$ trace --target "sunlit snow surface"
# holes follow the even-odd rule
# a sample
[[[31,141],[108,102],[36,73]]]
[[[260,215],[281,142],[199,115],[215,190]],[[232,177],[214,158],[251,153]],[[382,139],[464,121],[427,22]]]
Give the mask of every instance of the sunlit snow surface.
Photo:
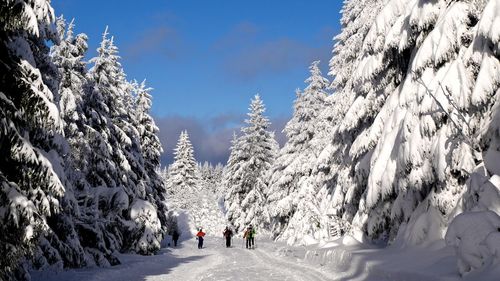
[[[33,280],[62,281],[104,280],[108,281],[143,280],[153,281],[160,280],[300,280],[330,280],[329,275],[310,265],[300,262],[295,258],[280,256],[274,243],[268,241],[264,242],[258,240],[256,249],[250,250],[243,248],[243,241],[240,237],[233,241],[233,248],[226,248],[221,238],[206,237],[204,250],[197,249],[197,240],[191,239],[182,241],[178,248],[165,248],[156,256],[120,255],[123,265],[107,268],[97,268],[73,270],[58,273],[47,271],[39,273],[33,273]]]
[[[91,268],[59,272],[47,271],[32,273],[33,280],[50,281],[64,281],[103,280],[108,281],[145,280],[149,281],[168,280],[284,280],[366,280],[372,281],[395,280],[444,280],[449,281],[498,280],[500,270],[492,268],[480,273],[473,273],[461,278],[456,269],[456,258],[453,248],[435,244],[433,248],[392,247],[380,249],[357,243],[354,239],[350,239],[305,247],[288,247],[283,244],[258,239],[256,250],[243,249],[243,241],[240,234],[233,242],[233,248],[226,248],[222,239],[208,236],[205,241],[205,249],[197,250],[197,241],[193,238],[181,241],[178,248],[165,248],[156,256],[120,255],[121,265],[105,268]]]

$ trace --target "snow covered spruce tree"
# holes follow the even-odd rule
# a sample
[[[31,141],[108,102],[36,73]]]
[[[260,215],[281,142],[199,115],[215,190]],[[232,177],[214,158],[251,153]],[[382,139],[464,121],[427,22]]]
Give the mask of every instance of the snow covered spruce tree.
[[[167,208],[165,198],[166,195],[165,184],[159,173],[160,163],[160,156],[163,151],[158,134],[159,130],[149,112],[151,108],[151,95],[148,93],[153,89],[147,88],[144,81],[140,84],[132,83],[133,89],[136,94],[134,126],[137,128],[142,156],[143,157],[144,173],[142,178],[136,184],[136,189],[141,189],[139,198],[136,198],[131,207],[131,217],[137,225],[136,234],[142,236],[134,242],[132,248],[137,252],[144,254],[152,253],[158,250],[162,239],[167,230]]]
[[[460,173],[462,177],[470,173],[466,185],[467,189],[459,199],[458,204],[448,218],[450,222],[445,238],[448,245],[454,246],[458,255],[457,263],[460,274],[465,275],[472,271],[484,269],[488,267],[496,268],[500,267],[500,262],[497,258],[500,242],[500,164],[498,160],[500,155],[500,78],[499,74],[500,62],[500,34],[498,28],[500,1],[487,1],[487,3],[477,4],[471,7],[473,18],[477,23],[472,31],[470,46],[466,49],[463,60],[457,62],[466,66],[468,78],[473,79],[466,84],[469,88],[460,96],[456,97],[457,88],[452,88],[451,80],[441,94],[449,95],[456,104],[447,107],[451,119],[464,129],[459,137],[460,142],[452,152],[451,163],[452,173]],[[418,219],[418,216],[412,215],[412,219]]]
[[[266,193],[271,219],[273,235],[287,236],[294,236],[295,229],[302,234],[308,234],[302,229],[297,229],[297,225],[289,226],[289,222],[297,210],[299,204],[304,208],[306,204],[313,204],[305,198],[307,190],[315,194],[317,190],[312,182],[306,180],[311,174],[316,156],[313,150],[311,141],[316,132],[317,119],[324,106],[327,96],[326,89],[329,84],[328,80],[322,76],[319,67],[319,61],[314,61],[310,67],[311,76],[304,82],[309,83],[304,92],[297,92],[292,119],[288,122],[284,130],[288,138],[284,146],[279,152],[277,159],[273,163]],[[300,211],[300,220],[307,220]],[[288,225],[290,231],[282,233]],[[311,225],[317,225],[311,221]]]
[[[84,171],[88,186],[82,186],[77,193],[77,197],[85,223],[81,224],[78,228],[80,235],[88,238],[82,241],[85,248],[93,257],[97,265],[103,266],[120,263],[112,253],[121,249],[121,234],[116,223],[121,215],[129,206],[129,199],[121,184],[113,149],[120,147],[114,133],[114,127],[110,112],[112,96],[107,92],[102,90],[112,87],[107,84],[109,79],[112,79],[107,72],[111,67],[111,63],[107,62],[109,52],[108,47],[107,29],[99,48],[97,57],[90,60],[94,64],[87,75],[91,87],[87,96],[84,109],[88,122],[87,128],[89,137],[88,141],[93,150],[88,156],[88,162],[87,167]]]
[[[208,190],[217,195],[220,193],[223,169],[223,165],[219,163],[215,166],[208,162],[205,162],[203,165],[199,164],[198,169],[200,172],[200,178],[202,182],[203,187]]]
[[[90,60],[94,64],[89,73],[95,83],[94,90],[103,96],[103,100],[107,108],[107,114],[110,119],[111,144],[117,145],[112,151],[112,158],[116,166],[117,180],[117,184],[122,184],[127,194],[145,198],[144,189],[136,188],[139,180],[144,177],[145,172],[143,168],[143,159],[140,153],[141,151],[139,134],[135,126],[133,113],[135,112],[132,101],[132,94],[133,88],[130,83],[126,81],[124,72],[119,61],[118,50],[114,43],[113,37],[107,38],[108,33],[106,28],[101,45],[98,49],[98,56]]]
[[[182,131],[179,137],[174,153],[174,162],[169,169],[169,174],[167,182],[167,196],[168,204],[174,209],[188,209],[192,207],[196,204],[196,194],[199,187],[199,173],[194,155],[194,151],[188,135],[187,131]]]
[[[58,97],[50,90],[58,82],[48,80],[49,76],[43,75],[39,69],[49,64],[46,44],[46,40],[52,40],[56,42],[55,31],[48,26],[54,21],[53,11],[48,1],[1,1],[0,6],[0,149],[2,155],[0,163],[0,280],[22,280],[28,278],[24,270],[18,270],[19,260],[30,256],[38,242],[38,239],[47,228],[47,217],[59,211],[59,199],[65,191],[58,175],[63,175],[62,166],[60,140],[62,128],[58,110],[54,102]]]
[[[323,124],[326,120],[329,124],[322,125],[329,130],[328,134],[319,134],[313,141],[313,145],[320,146],[319,155],[313,175],[316,181],[323,189],[320,194],[328,193],[333,195],[322,198],[324,209],[322,213],[333,214],[342,220],[350,224],[358,209],[358,204],[366,186],[367,173],[365,168],[370,157],[359,157],[354,161],[348,152],[358,134],[370,125],[380,106],[380,100],[384,100],[384,94],[374,94],[375,90],[380,93],[383,89],[372,89],[370,96],[365,97],[366,89],[358,95],[357,81],[353,77],[356,68],[363,57],[363,53],[359,51],[363,45],[364,39],[383,4],[381,1],[371,0],[368,1],[346,1],[342,10],[341,23],[343,27],[341,33],[335,37],[336,41],[330,63],[330,74],[333,78],[331,88],[336,92],[328,98],[329,106],[325,107],[319,122]]]
[[[108,42],[108,67],[104,61],[101,66],[105,68],[109,67],[108,74],[111,79],[103,83],[105,88],[107,85],[115,88],[107,88],[109,95],[113,96],[110,113],[113,123],[113,131],[118,142],[120,149],[115,148],[113,158],[117,160],[117,165],[122,184],[129,198],[130,203],[129,212],[124,218],[133,222],[134,226],[125,221],[122,226],[123,238],[123,250],[131,250],[143,254],[151,254],[159,250],[164,231],[161,227],[160,218],[167,221],[163,214],[158,215],[157,206],[157,199],[163,212],[166,206],[160,197],[164,196],[164,189],[154,170],[147,174],[145,155],[149,162],[147,168],[152,169],[154,165],[158,167],[161,148],[153,122],[150,126],[144,123],[148,107],[146,106],[147,100],[146,94],[150,89],[146,88],[144,83],[140,85],[126,81],[126,76],[119,62],[118,49],[114,44],[113,37]],[[141,126],[148,126],[149,137],[140,134],[145,132]],[[133,95],[135,91],[139,101],[135,101]],[[142,111],[140,120],[137,111]],[[155,153],[150,151],[155,149],[160,150]],[[141,141],[145,141],[144,145]]]
[[[62,176],[65,192],[61,201],[61,212],[53,215],[47,220],[49,228],[41,239],[37,252],[33,259],[33,264],[37,269],[49,266],[68,267],[78,267],[93,263],[85,252],[80,242],[80,238],[75,226],[81,221],[81,214],[75,195],[75,187],[88,185],[81,171],[85,169],[86,163],[85,159],[90,150],[86,141],[85,129],[86,119],[83,112],[83,99],[87,82],[85,76],[85,64],[82,60],[87,49],[86,34],[73,35],[73,22],[69,23],[67,31],[65,18],[59,17],[57,21],[58,43],[53,45],[50,52],[51,59],[58,70],[59,108],[65,139],[61,144],[64,157],[64,176]]]
[[[146,187],[146,194],[149,201],[154,203],[157,209],[159,218],[164,232],[166,231],[167,212],[166,201],[166,191],[165,182],[160,173],[160,157],[163,150],[158,135],[159,130],[150,114],[150,110],[152,105],[151,96],[148,92],[153,89],[145,87],[145,80],[135,88],[136,96],[136,116],[135,118],[140,138],[140,142],[144,159],[144,167],[148,181],[145,183]]]
[[[112,253],[118,250],[131,250],[144,254],[149,254],[159,249],[160,231],[160,225],[155,206],[146,200],[145,187],[141,184],[146,178],[139,134],[135,126],[135,110],[133,102],[131,84],[125,80],[125,75],[118,60],[117,49],[112,40],[108,38],[106,29],[96,57],[90,60],[93,65],[88,74],[88,79],[92,87],[86,99],[85,113],[88,121],[88,132],[90,145],[98,150],[89,155],[86,176],[89,186],[82,189],[78,197],[79,203],[87,219],[86,224],[82,224],[79,229],[80,234],[93,238],[85,242],[85,246],[93,256],[98,265],[114,264],[119,262]]]
[[[212,189],[202,177],[195,159],[193,149],[187,131],[183,131],[180,135],[177,145],[174,152],[175,158],[175,162],[169,167],[167,182],[167,199],[168,205],[173,212],[172,216],[174,220],[181,213],[189,219],[186,226],[180,228],[196,233],[197,228],[204,228],[206,232],[211,234],[218,233],[223,227],[225,223],[223,219],[223,215],[219,207],[214,193]]]
[[[265,203],[266,185],[265,181],[266,177],[266,172],[268,172],[277,153],[278,145],[274,138],[274,133],[267,131],[270,124],[269,120],[264,116],[265,107],[259,95],[256,95],[251,102],[248,115],[249,119],[244,120],[247,125],[241,129],[242,135],[233,141],[230,157],[224,173],[224,180],[223,184],[226,190],[225,205],[227,211],[226,217],[231,224],[235,227],[236,231],[244,229],[247,225],[252,224],[258,227],[269,228],[269,215]]]
[[[408,3],[388,3],[377,18],[376,24],[367,35],[364,46],[366,53],[355,74],[363,84],[378,73],[376,57],[382,56],[387,60],[389,53],[411,53],[403,73],[400,86],[390,94],[370,129],[358,138],[350,153],[356,154],[372,150],[371,167],[366,189],[355,221],[358,226],[362,226],[371,237],[394,237],[401,224],[405,225],[405,241],[416,244],[443,238],[442,233],[453,216],[452,212],[466,188],[465,181],[481,158],[474,155],[474,151],[480,152],[490,145],[491,138],[482,139],[483,147],[472,144],[469,140],[474,132],[485,131],[488,127],[483,127],[489,118],[495,100],[494,95],[498,86],[490,77],[496,77],[483,64],[499,63],[497,59],[489,55],[495,52],[487,46],[488,39],[481,39],[494,30],[492,25],[480,20],[486,11],[485,6],[488,1],[470,2],[454,2],[438,1],[421,6],[418,1],[408,1]],[[490,16],[486,21],[493,20],[495,16]],[[387,24],[396,23],[392,28]],[[481,28],[479,22],[487,28]]]

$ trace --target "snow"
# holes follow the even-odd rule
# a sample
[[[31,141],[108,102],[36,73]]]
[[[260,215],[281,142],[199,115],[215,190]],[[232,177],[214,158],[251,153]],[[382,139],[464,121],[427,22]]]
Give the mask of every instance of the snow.
[[[97,268],[75,269],[57,272],[43,271],[32,273],[33,279],[41,281],[57,281],[104,280],[108,281],[119,280],[145,280],[149,281],[172,280],[251,280],[330,280],[329,276],[320,269],[288,256],[284,256],[279,252],[283,250],[284,245],[271,242],[267,240],[258,239],[254,250],[242,249],[243,239],[235,236],[232,248],[226,248],[222,238],[207,236],[202,250],[197,249],[197,243],[194,238],[180,241],[178,248],[163,248],[158,255],[150,256],[141,256],[126,254],[118,255],[123,264],[117,266],[105,268]],[[291,249],[300,252],[298,248]]]
[[[161,239],[158,234],[161,228],[160,222],[157,215],[157,210],[150,202],[138,199],[131,204],[130,210],[130,216],[131,220],[135,222],[138,229],[144,228],[144,231],[141,237],[137,242],[135,250],[136,252],[145,253],[150,253],[159,248],[160,248],[160,241]],[[150,252],[149,249],[154,249]]]
[[[417,52],[411,66],[412,70],[419,72],[429,65],[437,66],[443,62],[448,61],[450,57],[454,54],[455,50],[460,43],[461,38],[466,31],[465,24],[467,21],[467,16],[468,4],[460,2],[455,2],[444,12],[434,28],[424,41],[422,45]],[[439,9],[439,5],[434,5],[435,9]]]
[[[486,168],[493,174],[500,175],[500,151],[498,151],[494,149],[489,149],[486,154],[484,160]]]
[[[490,0],[487,5],[484,9],[483,15],[479,24],[479,32],[486,37],[491,39],[493,43],[498,44],[500,40],[500,0]]]
[[[488,265],[493,263],[496,268],[500,265],[498,257],[498,250],[500,247],[500,217],[497,213],[490,211],[479,211],[477,212],[468,212],[458,215],[451,223],[448,228],[445,239],[447,244],[453,246],[457,252],[458,260],[458,267],[461,274],[464,275],[472,271],[479,270]]]
[[[397,247],[379,248],[361,243],[348,235],[344,239],[322,244],[316,244],[303,247],[293,247],[258,237],[255,250],[242,249],[243,241],[240,237],[234,237],[232,248],[226,248],[221,237],[206,236],[203,250],[198,250],[195,238],[182,238],[177,248],[164,248],[155,256],[141,256],[130,254],[120,254],[121,265],[104,268],[89,268],[58,271],[44,271],[32,272],[33,280],[41,281],[120,280],[144,280],[151,281],[174,280],[282,280],[322,280],[417,281],[422,280],[471,281],[475,280],[490,281],[498,280],[498,268],[491,267],[485,272],[472,274],[461,278],[454,267],[457,260],[452,247],[443,247],[434,249],[414,247],[401,248]],[[498,245],[499,235],[490,235],[485,243],[492,243],[497,254],[495,258],[498,262]]]

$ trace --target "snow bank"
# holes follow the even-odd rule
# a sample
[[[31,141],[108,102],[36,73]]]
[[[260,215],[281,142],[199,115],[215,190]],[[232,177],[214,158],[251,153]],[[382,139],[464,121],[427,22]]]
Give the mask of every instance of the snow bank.
[[[410,246],[430,247],[434,244],[442,244],[443,239],[446,227],[445,219],[439,210],[432,206],[427,198],[416,208],[407,224],[403,224],[400,228],[397,236],[393,244],[395,246],[405,247]]]
[[[138,199],[133,202],[131,207],[130,214],[131,219],[135,222],[138,232],[142,232],[142,233],[136,243],[135,247],[135,251],[143,254],[154,253],[160,249],[161,236],[162,236],[160,232],[161,226],[160,220],[158,218],[156,209],[150,202]]]
[[[500,216],[494,212],[490,211],[479,211],[477,212],[469,212],[463,213],[455,217],[448,228],[445,239],[447,244],[455,248],[458,258],[458,268],[462,276],[474,271],[484,269],[489,266],[496,267],[500,267]]]

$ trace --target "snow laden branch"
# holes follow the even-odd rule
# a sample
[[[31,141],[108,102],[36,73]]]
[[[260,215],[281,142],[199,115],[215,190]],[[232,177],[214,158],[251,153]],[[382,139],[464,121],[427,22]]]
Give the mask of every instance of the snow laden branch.
[[[471,134],[472,130],[469,125],[464,115],[464,112],[461,111],[453,100],[450,92],[448,88],[444,88],[440,82],[438,84],[444,96],[448,102],[454,109],[456,111],[455,114],[459,118],[461,127],[453,118],[451,113],[447,110],[443,104],[429,88],[425,83],[420,76],[414,80],[421,85],[425,90],[427,94],[432,97],[436,104],[447,117],[456,130],[462,137],[463,141],[471,148],[475,151],[474,155],[479,162],[483,161],[478,142],[476,137]],[[467,175],[470,176],[470,172],[463,170]],[[413,71],[413,75],[417,76],[417,74]],[[464,132],[464,127],[468,129]]]

